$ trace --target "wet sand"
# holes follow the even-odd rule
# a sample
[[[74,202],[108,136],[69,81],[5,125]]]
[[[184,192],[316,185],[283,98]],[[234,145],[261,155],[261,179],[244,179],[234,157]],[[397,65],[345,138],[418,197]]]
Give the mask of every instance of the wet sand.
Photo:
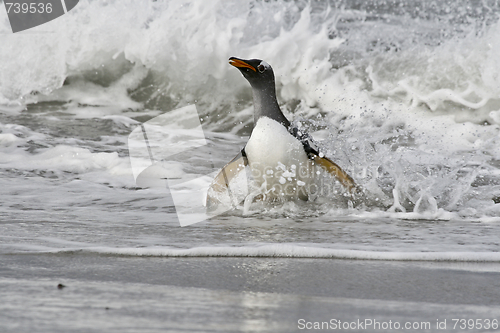
[[[391,331],[397,332],[396,325],[417,325],[411,331],[429,331],[452,332],[460,331],[460,323],[452,319],[465,319],[500,320],[500,263],[405,262],[350,260],[263,258],[170,258],[111,256],[68,253],[56,255],[36,254],[0,255],[0,292],[2,300],[0,307],[0,332],[269,332],[315,331],[315,327],[323,327],[325,331],[344,331],[341,325],[348,323],[350,332]],[[461,331],[478,331],[477,327]],[[500,331],[489,328],[488,332]]]

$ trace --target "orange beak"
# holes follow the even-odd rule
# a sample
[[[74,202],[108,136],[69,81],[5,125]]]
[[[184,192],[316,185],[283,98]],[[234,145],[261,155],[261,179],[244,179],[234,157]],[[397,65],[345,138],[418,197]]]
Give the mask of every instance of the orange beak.
[[[240,68],[249,68],[256,72],[256,69],[252,66],[241,60],[236,58],[230,58],[228,63],[235,67]]]

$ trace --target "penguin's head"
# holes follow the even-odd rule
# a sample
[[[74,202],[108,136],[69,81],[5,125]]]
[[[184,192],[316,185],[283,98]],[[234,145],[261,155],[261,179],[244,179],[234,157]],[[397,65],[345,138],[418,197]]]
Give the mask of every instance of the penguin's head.
[[[270,65],[264,61],[259,59],[252,59],[248,60],[240,59],[232,56],[229,60],[229,64],[239,69],[243,76],[248,80],[252,87],[259,88],[265,88],[270,87],[274,88],[275,79],[273,71]]]

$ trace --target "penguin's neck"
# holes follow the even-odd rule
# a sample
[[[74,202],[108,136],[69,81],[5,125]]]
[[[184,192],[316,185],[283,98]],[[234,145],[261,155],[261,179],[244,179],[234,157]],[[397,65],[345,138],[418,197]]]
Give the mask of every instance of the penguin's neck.
[[[269,87],[265,89],[254,87],[252,87],[253,92],[254,112],[254,125],[262,117],[267,117],[276,121],[280,123],[288,129],[290,123],[286,117],[283,114],[278,104],[274,87]]]

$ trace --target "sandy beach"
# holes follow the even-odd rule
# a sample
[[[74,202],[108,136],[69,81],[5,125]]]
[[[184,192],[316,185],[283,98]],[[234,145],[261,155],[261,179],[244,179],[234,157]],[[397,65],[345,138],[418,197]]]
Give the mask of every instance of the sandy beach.
[[[344,331],[348,322],[348,332],[398,331],[395,327],[410,325],[411,331],[460,332],[460,322],[452,319],[500,320],[500,264],[478,263],[400,262],[351,260],[258,258],[174,258],[103,256],[81,254],[1,255],[0,280],[3,300],[0,313],[0,331],[5,332],[287,332],[316,331],[317,326],[326,331]],[[482,330],[474,328],[461,331],[499,331],[494,329]]]

